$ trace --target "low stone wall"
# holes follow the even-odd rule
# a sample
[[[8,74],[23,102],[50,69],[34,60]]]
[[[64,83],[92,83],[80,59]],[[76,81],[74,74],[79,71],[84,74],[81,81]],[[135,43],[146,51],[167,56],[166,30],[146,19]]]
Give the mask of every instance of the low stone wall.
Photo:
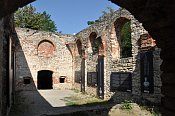
[[[57,83],[59,84],[54,84],[53,87],[53,89],[68,90],[73,89],[73,87],[72,83]]]

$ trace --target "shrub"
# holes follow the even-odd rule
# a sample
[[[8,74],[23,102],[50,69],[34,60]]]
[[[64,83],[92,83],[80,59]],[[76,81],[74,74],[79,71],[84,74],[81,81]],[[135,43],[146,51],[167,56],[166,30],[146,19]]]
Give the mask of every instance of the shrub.
[[[121,103],[121,105],[120,109],[122,109],[125,110],[123,109],[130,110],[132,109],[131,101],[125,100]]]

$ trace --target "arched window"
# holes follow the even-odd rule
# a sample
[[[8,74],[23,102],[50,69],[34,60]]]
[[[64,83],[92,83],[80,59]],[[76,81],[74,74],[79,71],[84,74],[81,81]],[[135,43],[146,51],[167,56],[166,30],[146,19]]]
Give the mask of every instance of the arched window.
[[[98,55],[103,54],[104,50],[103,51],[104,47],[105,46],[103,46],[101,37],[97,37],[97,34],[94,32],[92,32],[89,37],[90,43],[90,45],[89,46],[92,51],[93,55],[96,54],[100,54]]]
[[[77,49],[78,47],[78,52],[81,57],[82,53],[82,43],[79,39],[76,41]]]
[[[120,51],[120,57],[124,58],[131,57],[132,57],[132,51],[131,36],[131,24],[130,20],[127,19],[123,17],[122,17],[118,19],[117,19],[114,24],[116,36],[117,38],[118,43],[119,41]]]
[[[51,42],[47,40],[44,40],[40,42],[38,46],[38,56],[45,57],[52,57],[54,53],[55,49],[55,48],[52,42]]]
[[[96,39],[97,35],[95,32],[92,32],[89,37],[90,42],[90,46],[89,44],[91,50],[92,50],[93,55],[94,54],[98,53],[98,47],[96,43]]]

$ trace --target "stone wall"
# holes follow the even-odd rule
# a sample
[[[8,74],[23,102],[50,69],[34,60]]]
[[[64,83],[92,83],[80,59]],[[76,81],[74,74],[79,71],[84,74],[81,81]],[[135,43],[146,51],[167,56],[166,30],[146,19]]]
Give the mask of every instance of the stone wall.
[[[1,47],[0,50],[0,70],[0,116],[3,116],[8,115],[9,111],[14,99],[14,93],[13,89],[14,85],[14,70],[13,63],[14,65],[13,55],[14,51],[13,47],[15,42],[15,37],[14,39],[15,34],[13,33],[15,33],[13,21],[13,17],[12,15],[8,15],[0,20],[0,40],[1,38],[0,47]]]
[[[52,75],[52,85],[53,89],[71,89],[74,75],[73,68],[73,60],[72,51],[69,45],[69,43],[74,41],[74,40],[73,36],[69,35],[65,35],[57,33],[45,32],[28,29],[16,28],[16,31],[18,35],[18,42],[16,46],[16,90],[34,90],[37,88],[38,78],[38,71],[45,70],[47,70],[53,72]],[[30,84],[24,84],[24,82],[25,78],[29,78],[31,82]],[[64,83],[60,83],[60,77],[64,77]]]
[[[137,21],[129,12],[123,9],[120,9],[108,17],[104,18],[101,22],[96,23],[85,29],[79,32],[76,36],[78,38],[82,41],[82,46],[84,46],[85,50],[86,66],[86,70],[85,79],[87,80],[87,73],[90,72],[96,72],[96,66],[98,63],[98,58],[101,54],[99,53],[95,55],[92,54],[92,50],[90,43],[90,36],[92,33],[96,33],[96,39],[100,37],[102,38],[103,49],[104,63],[105,61],[104,68],[104,87],[105,85],[104,91],[105,95],[104,96],[105,99],[109,99],[111,98],[115,101],[121,101],[124,99],[128,99],[132,97],[130,96],[134,96],[133,99],[138,99],[140,98],[147,99],[152,102],[156,102],[160,103],[161,92],[160,90],[161,86],[160,73],[159,66],[161,62],[159,55],[160,50],[156,47],[152,50],[153,52],[153,68],[154,92],[152,93],[142,93],[141,90],[141,74],[140,69],[141,71],[140,64],[140,47],[138,43],[142,35],[147,34],[149,33],[143,28],[142,24]],[[121,21],[127,21],[127,20],[131,22],[131,35],[132,53],[132,57],[126,58],[122,58],[120,54],[121,50],[120,45],[120,36],[117,31],[116,27],[120,28],[120,27],[124,22]],[[110,78],[112,73],[117,73],[119,72],[124,72],[131,73],[132,89],[131,91],[127,92],[122,92],[118,91],[114,92],[111,92],[111,87],[110,86],[111,82]],[[87,86],[87,81],[86,82],[86,92],[90,94],[97,95],[97,86],[93,87]]]

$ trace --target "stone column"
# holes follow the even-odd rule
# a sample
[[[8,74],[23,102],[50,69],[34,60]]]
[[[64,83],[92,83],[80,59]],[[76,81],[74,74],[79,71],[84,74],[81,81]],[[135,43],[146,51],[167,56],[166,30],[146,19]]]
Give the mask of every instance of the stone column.
[[[85,92],[87,89],[87,60],[85,58],[85,70],[84,68],[85,72]]]

